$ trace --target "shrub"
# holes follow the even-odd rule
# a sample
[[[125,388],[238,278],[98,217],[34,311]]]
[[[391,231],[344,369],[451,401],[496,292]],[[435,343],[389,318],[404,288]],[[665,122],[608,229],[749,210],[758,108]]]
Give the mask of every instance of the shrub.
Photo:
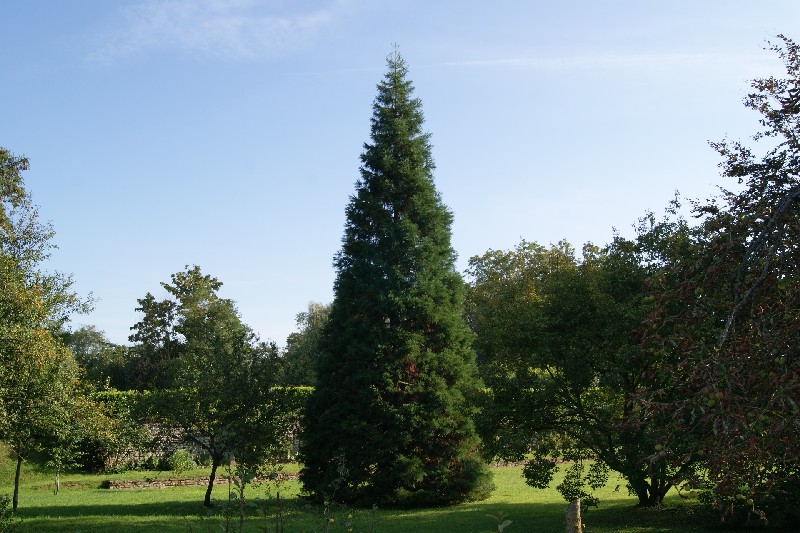
[[[186,450],[175,450],[166,460],[167,469],[173,471],[177,474],[196,468],[196,464],[190,452]]]
[[[137,464],[137,468],[144,470],[148,470],[152,471],[160,469],[160,460],[158,456],[152,453],[143,460]]]
[[[0,533],[10,533],[16,529],[20,522],[19,518],[15,518],[12,508],[11,498],[7,495],[0,495]]]

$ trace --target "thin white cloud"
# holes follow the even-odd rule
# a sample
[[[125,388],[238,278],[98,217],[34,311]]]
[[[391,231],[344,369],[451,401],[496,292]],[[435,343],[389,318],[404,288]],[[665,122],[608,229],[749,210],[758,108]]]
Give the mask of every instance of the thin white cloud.
[[[464,67],[509,68],[537,70],[609,69],[650,68],[658,69],[673,68],[705,68],[738,66],[745,65],[752,66],[757,65],[765,69],[774,65],[774,58],[766,54],[752,54],[730,55],[715,53],[689,53],[635,54],[600,54],[534,58],[528,57],[457,61],[444,63],[443,66]]]
[[[102,45],[93,53],[93,58],[106,60],[121,56],[135,55],[155,51],[174,51],[202,57],[244,60],[270,59],[300,47],[314,38],[333,20],[338,1],[302,13],[278,14],[275,9],[270,10],[270,2],[247,0],[145,0],[124,9],[122,13],[124,21],[120,27],[104,36]]]

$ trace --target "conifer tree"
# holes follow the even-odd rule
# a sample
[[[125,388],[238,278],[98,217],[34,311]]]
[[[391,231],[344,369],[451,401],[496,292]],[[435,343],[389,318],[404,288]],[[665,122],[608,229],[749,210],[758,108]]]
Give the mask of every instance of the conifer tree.
[[[318,499],[385,505],[436,505],[485,498],[492,489],[491,477],[480,452],[480,442],[473,425],[470,399],[481,385],[471,347],[472,335],[463,317],[463,281],[455,269],[455,254],[450,244],[452,214],[443,204],[433,182],[434,166],[428,134],[424,132],[420,100],[412,97],[413,90],[404,61],[396,51],[387,58],[388,71],[378,87],[371,124],[371,139],[361,155],[361,177],[347,208],[343,246],[333,261],[337,272],[329,321],[326,325],[318,368],[318,381],[307,410],[301,455],[304,466],[300,476],[306,490]]]

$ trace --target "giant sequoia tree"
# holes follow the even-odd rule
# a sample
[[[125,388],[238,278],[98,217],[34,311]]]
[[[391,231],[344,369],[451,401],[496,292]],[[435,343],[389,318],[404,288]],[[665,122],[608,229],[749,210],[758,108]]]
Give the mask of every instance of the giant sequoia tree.
[[[371,139],[361,156],[361,177],[348,206],[343,245],[334,262],[337,272],[334,300],[324,334],[324,349],[319,361],[317,387],[309,403],[301,453],[304,466],[300,476],[306,490],[319,498],[387,505],[444,504],[486,497],[492,487],[471,416],[470,398],[480,385],[470,344],[472,337],[462,313],[463,283],[454,266],[454,254],[450,242],[451,213],[442,203],[433,183],[433,164],[428,134],[422,131],[421,101],[413,97],[405,61],[395,52],[388,59],[388,71],[380,85],[373,109]]]

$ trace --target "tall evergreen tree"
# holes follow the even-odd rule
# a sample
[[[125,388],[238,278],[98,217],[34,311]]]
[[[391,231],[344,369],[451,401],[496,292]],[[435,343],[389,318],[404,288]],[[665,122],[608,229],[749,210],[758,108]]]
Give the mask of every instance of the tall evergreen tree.
[[[446,504],[486,497],[493,488],[472,420],[471,397],[481,385],[470,345],[473,337],[463,317],[463,283],[454,266],[456,256],[450,244],[452,214],[443,204],[435,188],[429,134],[424,133],[420,99],[413,98],[405,62],[396,51],[387,58],[388,71],[378,87],[371,124],[371,139],[361,155],[361,177],[346,210],[347,219],[342,248],[333,261],[337,271],[335,292],[319,361],[317,387],[308,404],[301,454],[304,467],[300,475],[305,488],[317,498],[386,505]]]

